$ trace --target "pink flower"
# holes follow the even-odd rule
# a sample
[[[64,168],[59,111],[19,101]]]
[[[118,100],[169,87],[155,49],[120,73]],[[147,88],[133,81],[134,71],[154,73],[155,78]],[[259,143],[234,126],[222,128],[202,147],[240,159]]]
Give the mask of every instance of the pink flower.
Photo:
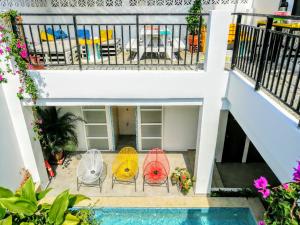
[[[4,78],[1,74],[0,76],[0,81],[3,81],[4,79]]]
[[[1,48],[0,50],[0,55],[4,54],[3,53],[3,50]]]
[[[6,47],[6,51],[9,52],[11,51],[11,48],[10,47]]]
[[[4,30],[5,27],[1,25],[0,26],[0,30]]]
[[[28,64],[28,69],[33,69],[33,66],[30,64]]]
[[[22,48],[22,46],[20,42],[21,41],[18,41],[17,46],[17,48]]]
[[[24,91],[25,90],[21,87],[19,87],[19,92],[21,95]]]
[[[298,161],[298,164],[296,168],[294,168],[294,172],[295,171],[293,174],[293,180],[298,183],[299,181],[300,183],[300,161]]]
[[[261,220],[261,221],[258,222],[258,225],[266,225],[265,222]]]
[[[283,189],[288,190],[289,189],[289,185],[287,184],[283,184],[282,187]]]
[[[255,188],[260,189],[266,189],[267,185],[268,187],[268,182],[266,178],[262,176],[258,179],[256,180],[254,180],[254,184]]]
[[[27,51],[23,49],[20,53],[20,54],[22,58],[26,58],[27,56]]]
[[[257,191],[263,195],[261,196],[265,199],[268,198],[271,193],[272,192],[268,189],[260,189],[262,190]]]

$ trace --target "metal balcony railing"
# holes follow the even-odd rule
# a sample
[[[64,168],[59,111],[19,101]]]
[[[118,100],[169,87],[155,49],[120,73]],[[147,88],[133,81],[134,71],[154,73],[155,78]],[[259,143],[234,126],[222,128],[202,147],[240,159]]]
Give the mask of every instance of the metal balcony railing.
[[[204,60],[206,37],[205,17],[209,14],[191,15],[193,14],[159,14],[161,13],[153,14],[37,14],[31,13],[29,14],[22,14],[18,21],[13,21],[13,29],[25,42],[29,53],[27,59],[29,63],[41,69],[47,69],[56,67],[78,69],[108,68],[114,66],[135,66],[139,68],[141,66],[167,66],[171,68],[175,66],[193,66],[199,69]],[[190,15],[194,16],[196,22],[191,25],[187,24],[186,17]],[[190,35],[190,33],[195,33],[195,35]]]
[[[237,68],[255,81],[255,89],[257,90],[261,88],[265,90],[283,103],[300,116],[300,67],[299,63],[300,49],[300,17],[294,16],[285,17],[272,15],[252,14],[236,13],[237,18],[234,47],[232,61],[232,69]],[[243,16],[246,20],[250,17],[261,17],[265,19],[256,21],[256,25],[250,25],[242,22]],[[286,20],[290,20],[288,24]]]

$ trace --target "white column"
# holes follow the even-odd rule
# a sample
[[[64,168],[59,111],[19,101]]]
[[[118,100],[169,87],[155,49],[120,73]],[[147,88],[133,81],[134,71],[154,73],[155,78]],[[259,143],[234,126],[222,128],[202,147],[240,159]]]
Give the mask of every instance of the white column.
[[[222,110],[220,114],[219,125],[218,129],[218,133],[216,149],[216,154],[215,156],[216,162],[222,162],[222,158],[224,146],[225,139],[226,133],[227,124],[228,116],[228,111],[226,110]]]
[[[247,136],[246,138],[244,148],[242,159],[242,163],[246,163],[249,149],[250,141],[250,140]]]
[[[207,50],[206,54],[207,58],[206,62],[205,69],[208,72],[207,77],[209,83],[208,84],[211,89],[204,97],[204,102],[201,113],[199,113],[198,134],[196,152],[196,160],[195,165],[196,179],[195,194],[210,194],[215,154],[215,152],[218,134],[219,121],[222,104],[222,98],[225,96],[227,83],[228,74],[224,71],[225,61],[225,57],[227,49],[227,42],[229,26],[231,19],[231,15],[229,11],[219,10],[210,11],[210,17],[208,23],[208,37]]]
[[[18,87],[20,86],[19,81],[17,76],[13,76],[9,74],[7,77],[8,83],[2,85],[4,94],[8,109],[21,153],[24,163],[25,169],[28,169],[32,176],[34,181],[38,184],[43,188],[48,184],[48,178],[46,170],[44,165],[44,161],[41,147],[38,141],[33,141],[34,133],[31,126],[31,122],[33,121],[33,115],[30,107],[27,108],[23,107],[21,101],[17,98],[16,94],[18,91]],[[4,66],[2,63],[0,66]]]

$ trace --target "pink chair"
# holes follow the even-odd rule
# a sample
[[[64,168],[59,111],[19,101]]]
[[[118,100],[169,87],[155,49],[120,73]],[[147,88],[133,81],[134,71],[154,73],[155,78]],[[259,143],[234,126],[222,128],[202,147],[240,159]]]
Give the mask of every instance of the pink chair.
[[[166,185],[166,186],[169,193],[169,182],[168,178],[170,169],[169,162],[168,158],[163,150],[158,148],[153,148],[155,149],[150,150],[146,157],[144,161],[143,168],[143,192],[144,190],[144,186],[147,184],[151,186],[159,186]]]

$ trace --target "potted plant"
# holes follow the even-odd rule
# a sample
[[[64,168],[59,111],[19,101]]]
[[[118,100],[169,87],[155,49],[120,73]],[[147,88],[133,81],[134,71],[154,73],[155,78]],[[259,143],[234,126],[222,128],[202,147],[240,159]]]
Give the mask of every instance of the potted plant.
[[[46,158],[54,159],[55,163],[62,164],[65,150],[73,150],[77,147],[78,143],[77,135],[75,130],[77,121],[83,121],[82,119],[69,112],[62,114],[61,112],[61,108],[57,109],[54,107],[48,107],[44,109],[37,108],[36,113],[37,118],[34,124],[34,129],[38,134],[38,138],[40,141]]]
[[[200,32],[201,32],[201,41],[204,42],[205,40],[206,29],[204,25],[203,27],[202,25],[201,30],[199,30],[200,26],[200,16],[202,9],[202,0],[195,0],[192,6],[189,10],[189,14],[186,18],[187,24],[187,28],[189,32],[188,38],[188,42],[190,47],[190,51],[192,51],[192,49],[196,50],[198,48],[198,44],[199,40],[198,41],[199,33]],[[198,50],[203,51],[204,51],[204,46],[202,42],[202,47],[203,48]]]
[[[186,168],[178,168],[178,166],[172,174],[171,177],[171,181],[172,185],[177,185],[179,189],[184,195],[188,194],[189,190],[192,188],[193,184],[193,179],[190,174]]]

